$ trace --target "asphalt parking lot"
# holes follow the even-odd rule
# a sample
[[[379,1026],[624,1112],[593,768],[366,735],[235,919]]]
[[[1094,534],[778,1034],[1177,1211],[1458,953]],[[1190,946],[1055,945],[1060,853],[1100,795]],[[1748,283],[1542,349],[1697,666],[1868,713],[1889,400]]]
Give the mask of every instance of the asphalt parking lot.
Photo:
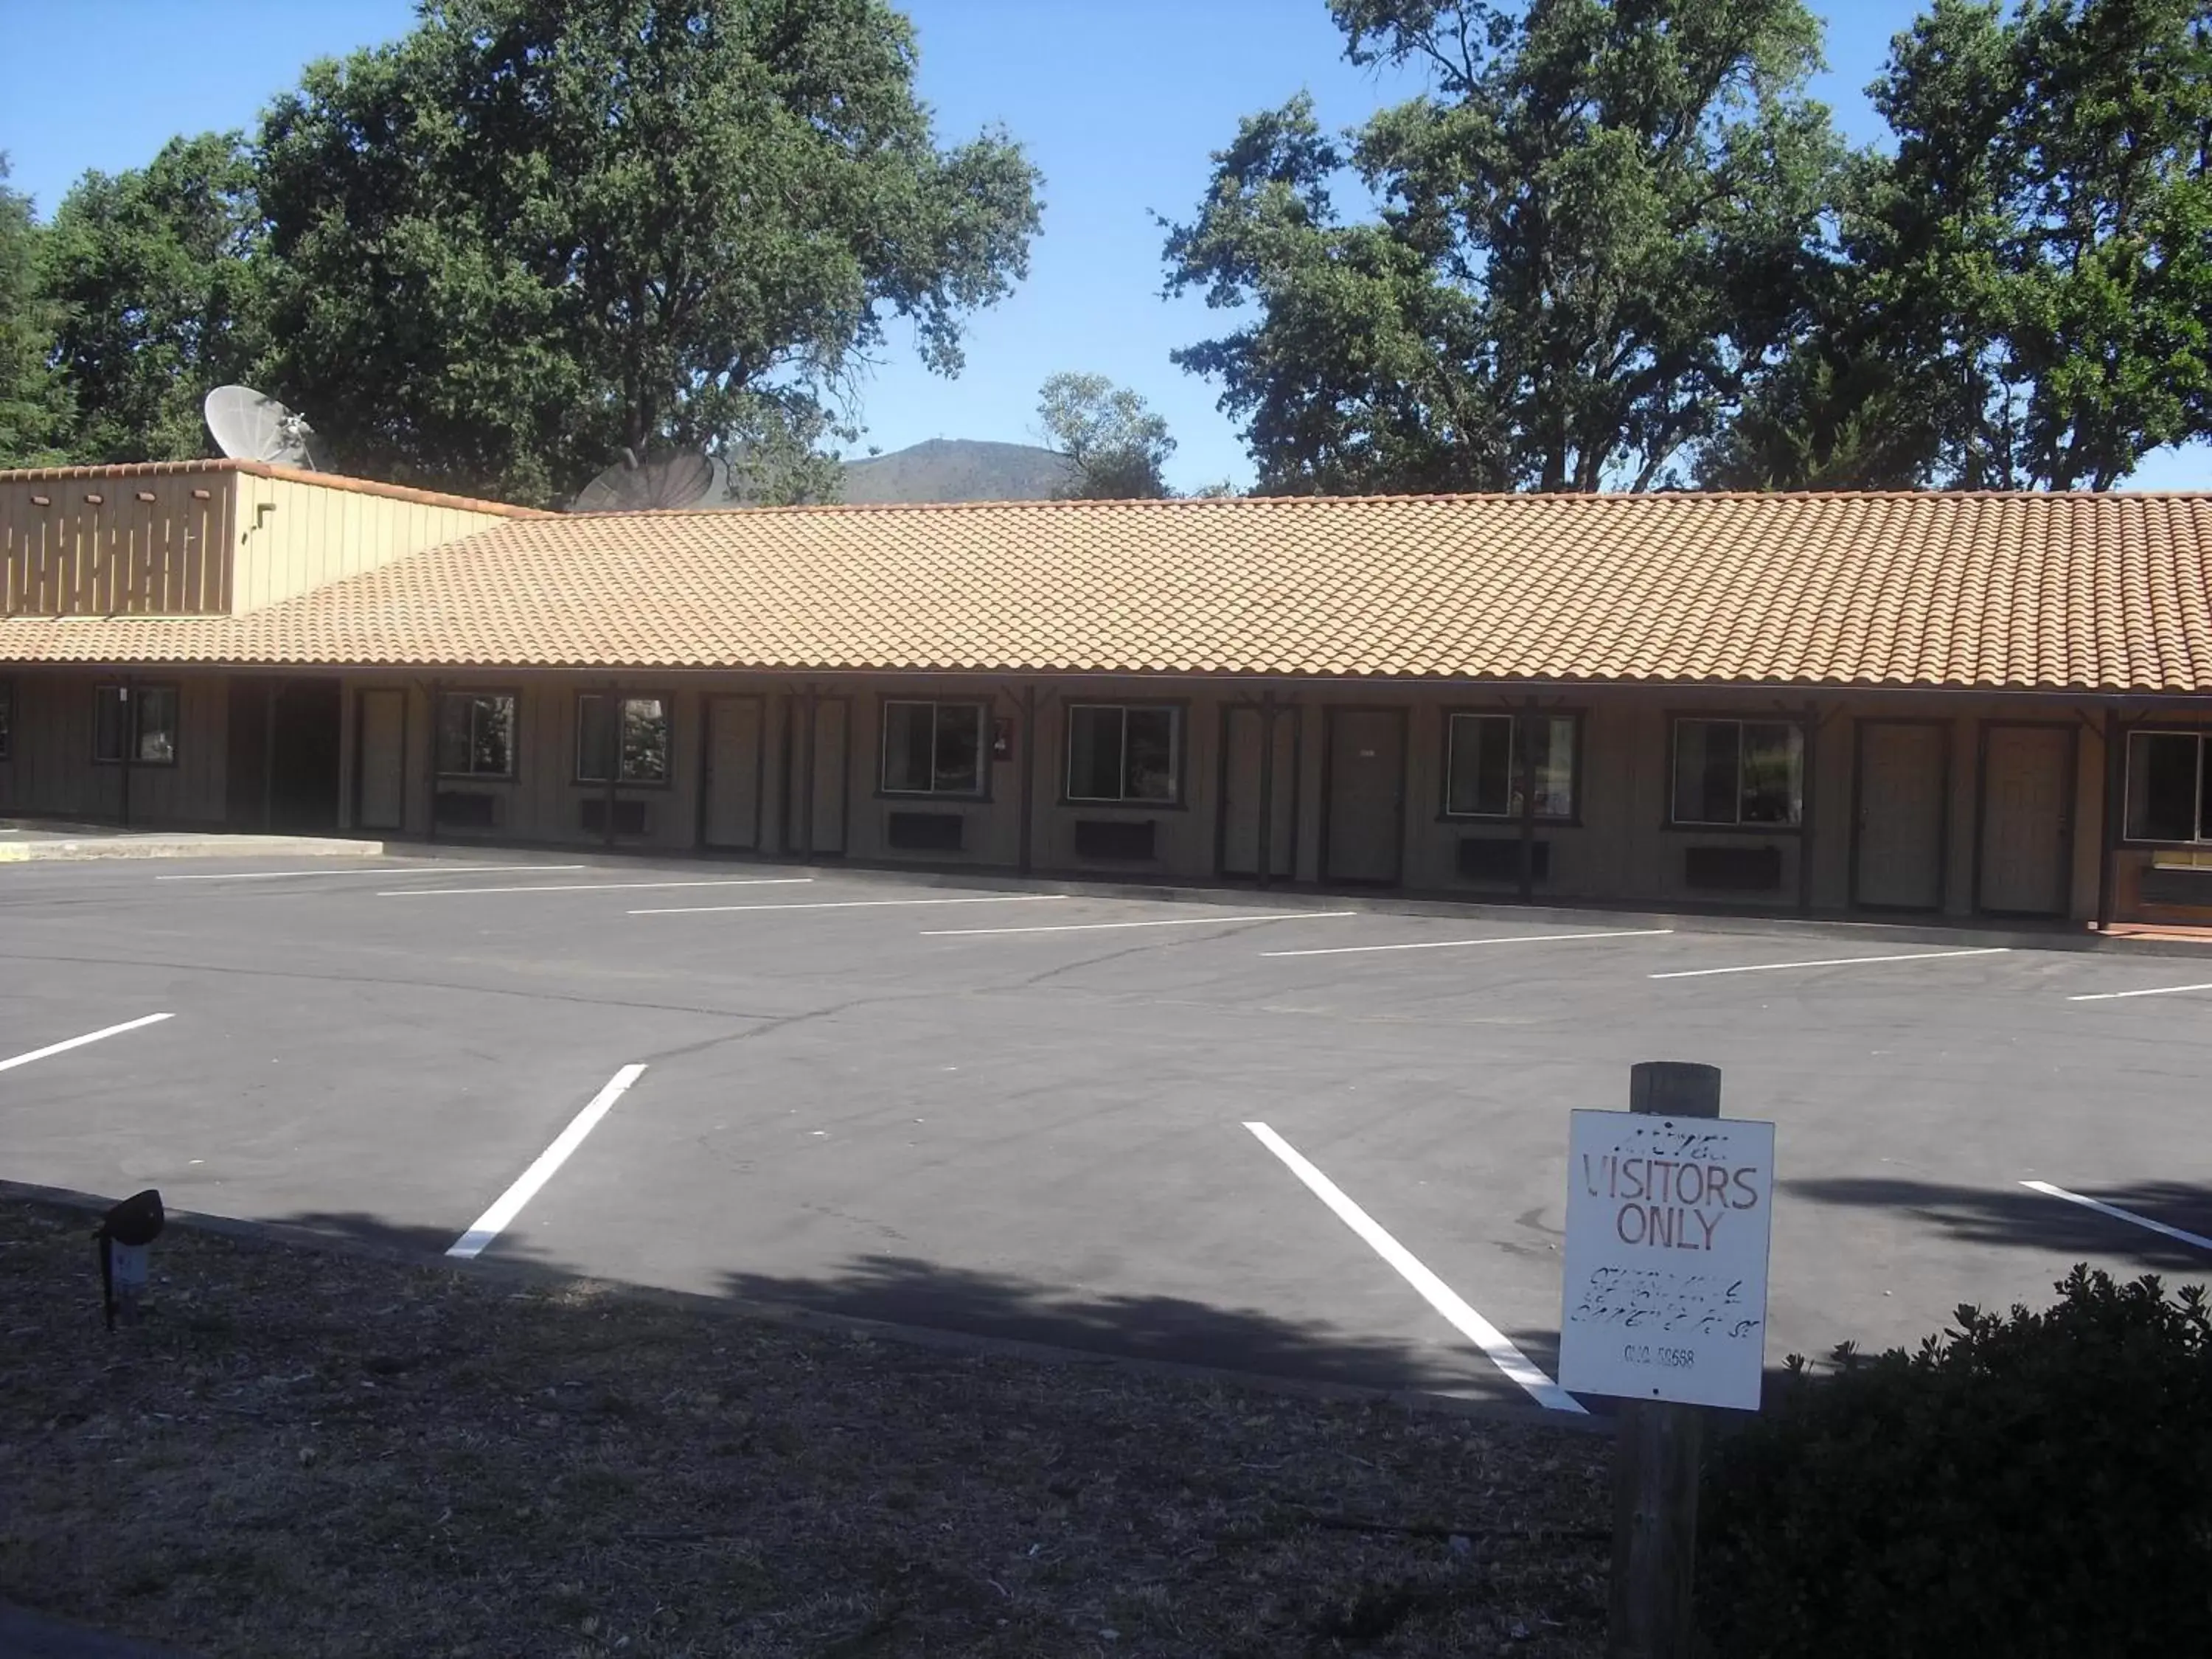
[[[172,1206],[396,1243],[433,1257],[463,1249],[662,1287],[781,1302],[896,1322],[1268,1373],[1528,1403],[1468,1327],[1453,1324],[1343,1214],[1350,1204],[1547,1376],[1556,1361],[1567,1111],[1625,1106],[1628,1066],[1646,1058],[1700,1060],[1724,1068],[1723,1111],[1778,1124],[1768,1358],[1917,1340],[1964,1302],[2040,1304],[2074,1261],[2195,1279],[2212,1273],[2212,1150],[2202,1103],[2212,1054],[2212,958],[2127,955],[1589,918],[1411,914],[1306,896],[1105,897],[762,865],[629,862],[522,853],[494,859],[153,860],[0,866],[0,1178],[115,1196],[154,1184]],[[1279,1149],[1322,1176],[1334,1207]]]

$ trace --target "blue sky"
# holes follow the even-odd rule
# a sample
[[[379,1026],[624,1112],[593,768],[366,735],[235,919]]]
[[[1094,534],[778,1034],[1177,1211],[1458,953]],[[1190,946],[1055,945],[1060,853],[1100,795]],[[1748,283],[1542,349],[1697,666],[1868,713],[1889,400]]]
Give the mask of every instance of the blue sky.
[[[1137,389],[1167,418],[1181,445],[1168,473],[1179,487],[1249,480],[1252,470],[1211,386],[1174,368],[1169,350],[1212,332],[1219,323],[1197,299],[1164,301],[1158,214],[1186,218],[1204,190],[1211,151],[1228,142],[1238,118],[1309,88],[1328,124],[1346,126],[1415,89],[1414,81],[1350,66],[1322,0],[907,0],[921,44],[921,87],[949,138],[999,122],[1025,144],[1045,175],[1045,218],[1029,279],[1009,301],[973,320],[964,374],[949,382],[921,370],[900,332],[862,390],[866,441],[890,450],[933,435],[1035,441],[1036,389],[1056,369],[1096,371]],[[0,147],[43,215],[87,168],[112,171],[143,163],[172,134],[251,125],[266,100],[295,83],[307,61],[397,37],[410,25],[410,0],[0,0],[0,38],[8,40],[11,86],[0,110]],[[1826,6],[1828,69],[1816,89],[1854,140],[1873,141],[1882,131],[1863,94],[1886,58],[1888,40],[1921,9],[1916,0],[1838,0]],[[2203,479],[2205,451],[2154,455],[2134,483],[2148,487],[2193,487]],[[100,61],[99,76],[75,73],[89,52]]]

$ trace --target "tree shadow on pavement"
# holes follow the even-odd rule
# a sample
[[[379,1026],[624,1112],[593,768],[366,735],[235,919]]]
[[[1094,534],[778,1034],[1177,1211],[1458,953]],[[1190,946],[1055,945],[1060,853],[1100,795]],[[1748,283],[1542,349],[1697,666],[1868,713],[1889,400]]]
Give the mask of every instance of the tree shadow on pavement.
[[[2141,1226],[2021,1186],[1981,1188],[1887,1177],[1837,1177],[1782,1181],[1784,1190],[1796,1199],[1825,1205],[1906,1212],[1931,1223],[1953,1238],[1972,1243],[2039,1249],[2096,1263],[2198,1278],[2212,1278],[2212,1253]],[[2212,1187],[2178,1182],[2150,1182],[2071,1191],[2185,1231],[2212,1238]]]
[[[1223,1307],[1174,1297],[1085,1293],[1012,1275],[949,1267],[908,1257],[867,1255],[820,1277],[796,1278],[732,1272],[722,1278],[726,1294],[744,1303],[798,1308],[831,1316],[1098,1353],[1372,1389],[1419,1390],[1525,1404],[1525,1397],[1477,1353],[1347,1333],[1324,1322],[1291,1320],[1249,1308]]]

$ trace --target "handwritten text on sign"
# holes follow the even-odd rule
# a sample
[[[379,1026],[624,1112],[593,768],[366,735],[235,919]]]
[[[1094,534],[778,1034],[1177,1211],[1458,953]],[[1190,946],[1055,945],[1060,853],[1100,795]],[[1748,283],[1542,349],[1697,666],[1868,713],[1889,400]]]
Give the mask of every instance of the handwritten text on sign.
[[[1615,1112],[1576,1111],[1571,1115],[1559,1380],[1571,1391],[1752,1409],[1759,1404],[1773,1169],[1773,1125],[1725,1119],[1676,1119]]]

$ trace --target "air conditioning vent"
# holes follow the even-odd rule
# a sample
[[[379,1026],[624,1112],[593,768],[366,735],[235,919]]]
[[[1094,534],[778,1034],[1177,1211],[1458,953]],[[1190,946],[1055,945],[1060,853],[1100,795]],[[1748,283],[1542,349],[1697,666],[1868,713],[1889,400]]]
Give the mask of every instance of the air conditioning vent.
[[[641,836],[648,833],[647,803],[642,800],[618,799],[613,803],[615,833],[618,835]],[[580,823],[586,831],[604,834],[606,827],[608,802],[602,797],[591,797],[581,801]]]
[[[1155,859],[1156,822],[1149,819],[1133,820],[1078,820],[1074,826],[1074,849],[1079,857],[1102,860],[1142,861]]]
[[[1692,890],[1759,891],[1778,889],[1782,884],[1782,849],[1772,846],[1744,847],[1741,846],[1688,847],[1685,853],[1685,882]]]
[[[1467,836],[1458,842],[1457,872],[1464,879],[1480,882],[1517,884],[1520,878],[1521,842],[1516,839]],[[1540,881],[1549,878],[1549,841],[1535,840],[1529,844],[1532,878]]]
[[[476,791],[440,789],[434,797],[434,817],[440,828],[496,828],[501,821],[501,796]]]
[[[888,845],[893,849],[905,851],[960,851],[963,846],[964,818],[961,814],[905,811],[893,811],[888,814],[886,830]]]

